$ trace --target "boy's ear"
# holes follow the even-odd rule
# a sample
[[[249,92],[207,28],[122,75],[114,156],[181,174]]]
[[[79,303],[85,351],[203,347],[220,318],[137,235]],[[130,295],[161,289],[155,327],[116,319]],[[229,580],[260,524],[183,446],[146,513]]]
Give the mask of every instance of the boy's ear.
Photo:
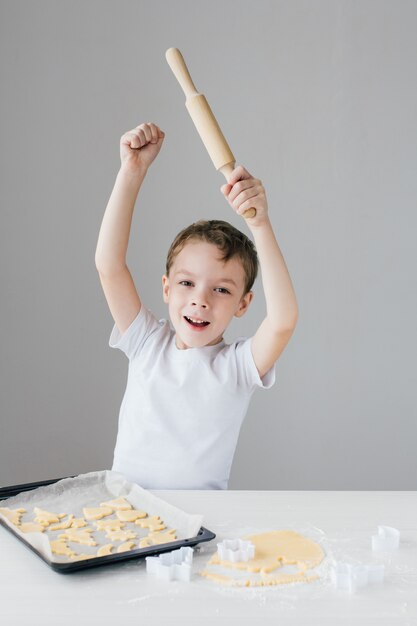
[[[169,289],[169,281],[168,277],[164,274],[162,277],[163,297],[165,303],[168,303]]]
[[[235,317],[239,317],[243,316],[246,312],[248,308],[250,303],[252,300],[254,295],[252,291],[248,291],[242,298],[239,304],[238,310],[236,311],[234,315]]]

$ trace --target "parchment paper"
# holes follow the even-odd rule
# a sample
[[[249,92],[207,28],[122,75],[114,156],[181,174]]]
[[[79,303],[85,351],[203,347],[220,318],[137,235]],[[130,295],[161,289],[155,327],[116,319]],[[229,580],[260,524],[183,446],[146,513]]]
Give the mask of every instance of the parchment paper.
[[[176,541],[194,537],[198,534],[204,517],[199,514],[189,514],[157,497],[138,485],[127,481],[122,474],[108,470],[104,470],[80,475],[74,478],[66,478],[51,485],[47,485],[0,501],[0,508],[7,507],[11,509],[24,508],[27,512],[22,515],[21,523],[33,521],[35,516],[34,510],[35,506],[56,514],[64,513],[68,515],[73,514],[75,518],[83,517],[83,507],[99,507],[100,503],[121,496],[125,497],[132,505],[134,509],[144,510],[151,516],[158,515],[167,527],[162,532],[172,529],[176,529]],[[24,533],[0,513],[3,520],[19,535],[34,546],[41,554],[51,561],[62,563],[73,562],[69,557],[52,554],[49,541],[58,539],[59,535],[65,533],[65,530]],[[93,528],[91,535],[98,544],[94,547],[67,541],[67,545],[78,554],[88,554],[95,555],[100,547],[111,542],[104,531],[97,531],[93,521],[87,521],[87,526],[79,529]],[[133,541],[137,550],[140,539],[148,535],[150,529],[143,529],[133,523],[126,523],[124,530],[133,530],[138,534]],[[114,514],[101,519],[116,519]],[[112,542],[116,547],[124,541]],[[60,521],[65,522],[68,516]]]

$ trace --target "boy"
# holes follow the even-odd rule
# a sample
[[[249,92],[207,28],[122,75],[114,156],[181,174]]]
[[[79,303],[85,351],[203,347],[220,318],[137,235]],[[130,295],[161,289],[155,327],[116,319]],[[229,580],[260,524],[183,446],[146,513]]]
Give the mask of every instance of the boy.
[[[246,312],[253,296],[251,289],[257,273],[258,259],[254,245],[243,233],[222,220],[200,221],[179,232],[170,249],[162,282],[164,300],[168,305],[173,331],[167,320],[159,320],[142,304],[125,261],[133,211],[138,192],[149,167],[160,151],[165,135],[154,123],[145,123],[122,135],[120,142],[121,166],[102,221],[95,258],[102,286],[115,323],[109,341],[110,347],[121,349],[129,359],[128,381],[119,414],[119,427],[112,468],[147,489],[226,489],[239,432],[255,387],[270,388],[275,380],[275,364],[294,331],[298,314],[296,299],[288,272],[269,221],[266,197],[261,181],[254,178],[241,166],[234,169],[228,184],[222,185],[221,190],[230,205],[239,215],[253,206],[257,215],[245,220],[253,235],[260,263],[267,310],[267,315],[252,338],[238,338],[233,344],[225,344],[222,335],[233,317],[240,317]]]

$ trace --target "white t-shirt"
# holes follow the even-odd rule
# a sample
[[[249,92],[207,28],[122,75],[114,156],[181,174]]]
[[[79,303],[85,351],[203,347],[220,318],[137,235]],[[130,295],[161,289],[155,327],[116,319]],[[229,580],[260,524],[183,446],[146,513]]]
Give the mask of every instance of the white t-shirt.
[[[275,364],[261,380],[253,359],[250,346],[251,338],[239,338],[231,345],[223,341],[215,345],[181,350],[175,344],[175,332],[167,319],[158,320],[142,303],[140,312],[122,336],[114,324],[109,341],[109,346],[123,351],[129,359],[128,379],[120,410],[118,432],[112,469],[122,473],[129,480],[149,489],[227,489],[230,471],[239,433],[252,394],[257,387],[268,389],[275,383]]]

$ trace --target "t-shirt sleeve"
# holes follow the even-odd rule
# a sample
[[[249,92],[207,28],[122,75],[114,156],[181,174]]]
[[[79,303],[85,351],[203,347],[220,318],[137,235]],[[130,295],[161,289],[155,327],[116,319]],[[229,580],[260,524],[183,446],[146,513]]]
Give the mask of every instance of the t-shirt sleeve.
[[[139,313],[122,335],[115,323],[109,339],[109,346],[113,348],[117,348],[124,352],[130,361],[133,358],[139,353],[147,339],[154,331],[160,328],[160,325],[154,314],[142,304]]]
[[[236,353],[238,384],[247,390],[252,391],[257,387],[264,389],[268,389],[272,387],[275,382],[276,376],[275,368],[276,364],[274,363],[272,367],[266,372],[262,378],[260,376],[255,363],[251,349],[252,337],[237,340],[235,349]]]

